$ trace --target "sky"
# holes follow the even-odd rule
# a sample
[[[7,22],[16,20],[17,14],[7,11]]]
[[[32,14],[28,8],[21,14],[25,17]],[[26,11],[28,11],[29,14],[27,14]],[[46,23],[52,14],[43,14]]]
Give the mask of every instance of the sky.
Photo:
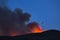
[[[54,29],[60,30],[60,0],[8,0],[8,4],[7,2],[9,8],[12,10],[14,10],[16,8],[20,8],[24,11],[22,12],[27,12],[31,14],[30,22],[36,21],[37,22],[41,25],[43,30],[47,30]]]

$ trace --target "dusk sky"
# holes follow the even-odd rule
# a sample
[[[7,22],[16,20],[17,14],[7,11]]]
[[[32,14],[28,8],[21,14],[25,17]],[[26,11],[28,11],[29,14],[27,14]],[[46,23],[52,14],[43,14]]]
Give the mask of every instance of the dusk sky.
[[[8,3],[8,7],[13,10],[16,8],[20,8],[24,11],[22,12],[27,12],[31,14],[31,17],[30,22],[36,21],[37,22],[41,25],[43,30],[48,29],[55,29],[60,30],[60,0],[9,0]]]

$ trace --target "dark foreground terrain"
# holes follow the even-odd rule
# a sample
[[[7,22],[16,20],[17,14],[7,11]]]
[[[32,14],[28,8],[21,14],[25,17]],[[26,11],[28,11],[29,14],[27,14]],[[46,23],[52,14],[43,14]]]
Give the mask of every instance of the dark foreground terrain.
[[[40,33],[34,33],[25,35],[12,37],[4,36],[5,37],[1,36],[0,39],[1,40],[60,40],[60,31],[54,30],[50,30]]]

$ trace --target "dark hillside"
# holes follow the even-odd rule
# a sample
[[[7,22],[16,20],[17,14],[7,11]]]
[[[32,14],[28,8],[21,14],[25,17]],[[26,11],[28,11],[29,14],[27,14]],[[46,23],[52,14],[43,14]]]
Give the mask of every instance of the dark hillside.
[[[1,36],[0,38],[5,40],[6,38],[6,40],[10,39],[15,40],[60,40],[60,31],[54,30],[50,30],[40,33],[33,33],[25,35],[12,37],[6,37],[8,36],[5,37]]]

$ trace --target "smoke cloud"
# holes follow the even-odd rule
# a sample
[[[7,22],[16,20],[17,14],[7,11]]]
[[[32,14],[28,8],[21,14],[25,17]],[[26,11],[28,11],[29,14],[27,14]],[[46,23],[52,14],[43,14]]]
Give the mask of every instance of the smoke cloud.
[[[6,7],[0,7],[0,28],[2,29],[0,29],[2,32],[2,34],[7,35],[9,35],[9,32],[14,30],[17,31],[19,30],[23,32],[19,32],[21,33],[26,31],[24,30],[25,28],[25,22],[28,21],[29,21],[30,15],[31,14],[25,13],[23,14],[22,10],[19,8],[17,8],[13,11],[12,11]],[[22,30],[23,30],[24,31],[22,31]]]
[[[26,25],[25,21],[26,22],[29,22],[30,20],[31,15],[27,12],[23,13],[23,10],[19,8],[17,8],[13,11],[12,11],[7,7],[0,7],[0,35],[7,36],[11,35],[9,36],[16,35],[22,35],[30,32],[32,31],[29,29],[33,29],[37,24],[38,26],[38,23],[34,22],[30,23]],[[35,26],[33,26],[34,24]]]

